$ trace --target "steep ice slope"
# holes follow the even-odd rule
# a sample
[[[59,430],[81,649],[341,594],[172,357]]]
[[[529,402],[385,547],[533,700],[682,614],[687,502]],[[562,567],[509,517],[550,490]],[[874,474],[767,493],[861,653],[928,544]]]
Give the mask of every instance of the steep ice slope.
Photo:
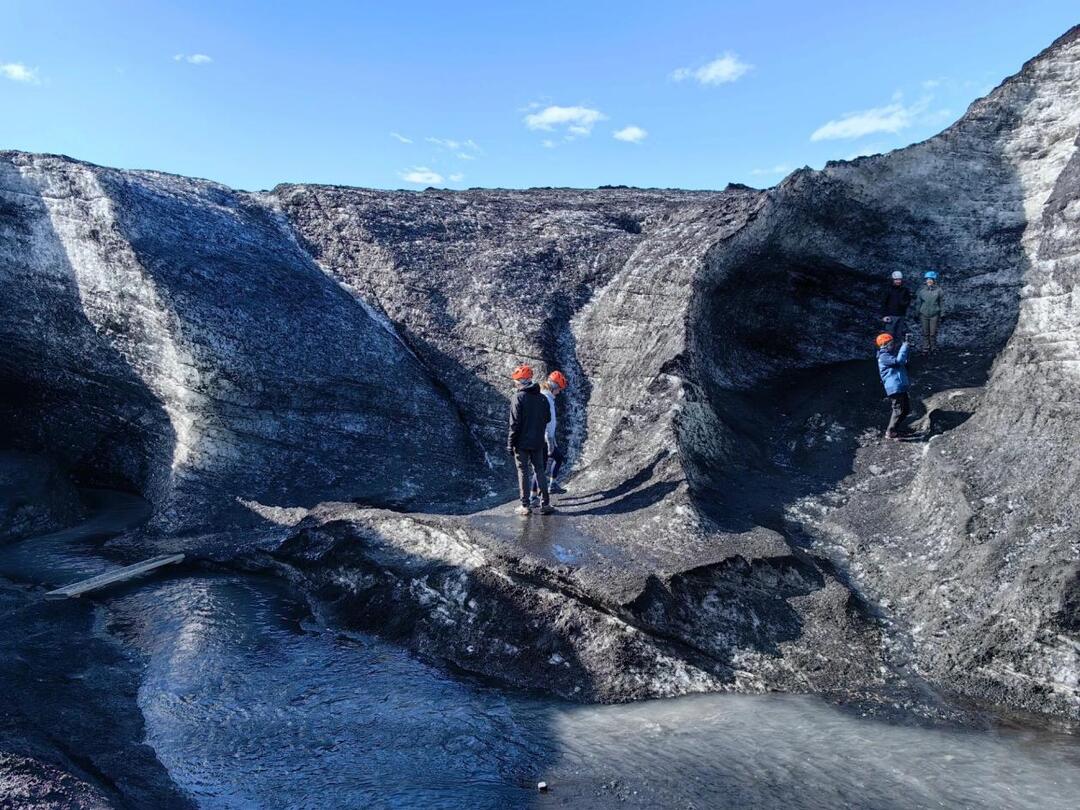
[[[342,289],[317,269],[276,214],[248,196],[211,183],[158,174],[118,172],[60,158],[4,153],[0,155],[0,298],[5,316],[0,331],[0,382],[4,389],[5,423],[15,441],[44,448],[91,482],[136,487],[156,504],[155,524],[166,531],[214,530],[263,520],[250,509],[309,506],[328,497],[389,504],[462,504],[485,474],[478,449],[456,411],[407,350]]]
[[[679,339],[691,274],[716,240],[742,224],[761,196],[759,192],[696,193],[626,189],[437,192],[380,192],[337,187],[281,186],[272,193],[322,267],[386,317],[443,384],[465,414],[497,464],[505,464],[505,403],[508,374],[520,361],[563,369],[570,380],[570,449],[577,455],[585,442],[601,447],[617,421],[641,395],[640,384],[647,384],[678,348],[659,354],[649,345]],[[608,390],[612,367],[626,367]]]
[[[864,487],[854,478],[841,489],[850,500],[840,508],[825,506],[819,531],[846,548],[861,585],[906,628],[918,663],[932,678],[972,696],[1080,717],[1080,544],[1078,537],[1080,433],[1076,392],[1080,386],[1080,336],[1077,325],[1077,282],[1080,277],[1080,243],[1076,240],[1080,181],[1080,30],[1072,30],[939,137],[897,155],[826,169],[824,177],[848,184],[865,163],[877,183],[860,189],[903,189],[891,172],[897,162],[919,169],[928,184],[944,184],[955,199],[928,210],[924,193],[910,194],[917,208],[942,226],[928,243],[939,253],[925,257],[927,266],[945,267],[955,315],[949,315],[950,343],[973,348],[1009,341],[997,357],[984,393],[940,391],[928,401],[930,424],[974,415],[954,430],[878,463],[898,471],[890,488]],[[856,464],[860,472],[872,466],[870,457]]]

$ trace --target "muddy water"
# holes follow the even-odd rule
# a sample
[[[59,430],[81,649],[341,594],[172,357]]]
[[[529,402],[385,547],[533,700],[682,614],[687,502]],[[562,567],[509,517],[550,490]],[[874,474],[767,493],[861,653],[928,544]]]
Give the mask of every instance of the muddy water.
[[[145,658],[146,672],[137,699],[146,719],[147,739],[175,780],[205,807],[419,807],[428,808],[550,806],[873,808],[957,807],[1075,808],[1080,794],[1080,741],[1069,736],[1027,731],[948,731],[868,721],[809,697],[707,696],[612,707],[585,707],[506,692],[450,676],[377,639],[332,631],[316,624],[293,595],[274,582],[237,575],[188,575],[133,584],[102,599],[102,625]],[[139,518],[137,501],[104,495],[89,526],[0,549],[0,575],[61,585],[111,566],[94,552],[97,537]],[[552,785],[548,794],[536,793],[538,779]]]

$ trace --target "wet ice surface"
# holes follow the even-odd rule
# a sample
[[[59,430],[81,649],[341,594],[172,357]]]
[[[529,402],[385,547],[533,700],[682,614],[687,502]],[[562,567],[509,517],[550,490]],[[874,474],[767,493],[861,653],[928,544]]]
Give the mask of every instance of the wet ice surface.
[[[501,808],[522,806],[721,808],[929,808],[934,807],[1075,808],[1080,794],[1080,741],[1073,737],[1028,731],[959,731],[895,726],[862,718],[810,697],[716,695],[606,707],[588,707],[506,692],[452,677],[377,639],[327,630],[312,622],[303,606],[276,582],[239,576],[175,574],[136,582],[102,596],[104,625],[145,658],[147,667],[138,699],[146,720],[147,739],[175,780],[206,808],[301,807]],[[94,539],[139,521],[139,500],[102,494],[97,513],[85,526],[0,548],[0,575],[54,586],[114,567],[94,552]],[[534,790],[541,778],[552,787],[546,795]]]
[[[333,632],[312,625],[285,592],[271,582],[225,576],[203,576],[134,590],[109,605],[120,636],[148,655],[149,666],[138,698],[147,721],[148,740],[177,781],[207,807],[415,807],[600,806],[858,808],[960,807],[1075,808],[1080,791],[1080,746],[1074,738],[1027,732],[970,732],[901,727],[861,719],[814,698],[782,696],[708,696],[607,707],[586,707],[507,693],[450,677],[382,641]],[[537,795],[534,784],[543,778],[551,787],[550,794]]]
[[[105,573],[118,567],[96,553],[96,546],[103,540],[114,536],[145,521],[150,513],[149,505],[138,496],[103,490],[87,490],[82,494],[91,515],[86,521],[76,526],[48,534],[0,546],[0,575],[16,581],[44,584],[59,587]]]

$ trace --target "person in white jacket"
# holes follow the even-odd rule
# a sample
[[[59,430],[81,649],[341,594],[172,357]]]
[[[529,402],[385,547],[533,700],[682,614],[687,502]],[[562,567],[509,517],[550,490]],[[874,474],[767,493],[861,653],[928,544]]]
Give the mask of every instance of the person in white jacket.
[[[546,469],[549,483],[549,492],[563,495],[566,491],[556,480],[566,456],[558,445],[556,432],[557,424],[557,416],[556,399],[568,386],[568,380],[561,371],[555,370],[549,374],[546,380],[541,383],[541,392],[548,401],[550,413],[550,419],[546,427],[545,440]],[[533,492],[534,496],[538,494],[538,489],[534,479]]]

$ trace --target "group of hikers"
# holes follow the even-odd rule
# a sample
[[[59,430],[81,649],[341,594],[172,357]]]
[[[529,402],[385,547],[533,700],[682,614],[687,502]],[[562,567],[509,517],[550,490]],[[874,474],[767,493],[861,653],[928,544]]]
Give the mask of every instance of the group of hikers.
[[[536,507],[541,514],[549,514],[555,511],[550,501],[551,494],[566,492],[557,484],[557,477],[565,457],[556,439],[557,415],[556,398],[568,388],[568,380],[560,370],[554,370],[538,383],[530,365],[519,365],[510,376],[516,389],[511,401],[507,450],[515,458],[520,496],[519,514],[529,515]],[[907,368],[910,351],[909,313],[914,299],[915,314],[920,324],[924,350],[932,355],[937,349],[937,332],[943,312],[943,293],[938,283],[937,271],[924,272],[924,285],[914,296],[904,282],[903,273],[892,272],[892,281],[883,302],[881,321],[884,327],[876,339],[879,375],[892,408],[886,434],[888,438],[897,439],[903,434],[902,422],[911,412],[909,393],[910,384]]]
[[[911,412],[909,393],[910,383],[907,368],[910,350],[910,333],[906,327],[913,296],[909,288],[905,285],[902,272],[892,272],[892,282],[883,302],[883,330],[876,338],[878,371],[891,407],[890,419],[886,431],[886,437],[898,440],[904,433],[902,422]],[[938,283],[938,272],[930,270],[924,273],[924,285],[915,296],[915,314],[919,317],[924,350],[931,355],[937,351],[937,334],[943,312],[943,293]]]
[[[554,370],[541,382],[535,382],[533,369],[527,365],[520,365],[510,376],[516,388],[511,402],[507,451],[514,456],[517,469],[520,499],[519,514],[529,515],[535,504],[541,514],[549,514],[555,511],[550,502],[550,494],[566,492],[557,484],[557,477],[565,457],[558,445],[556,435],[557,420],[556,399],[568,386],[568,380],[560,370]]]

